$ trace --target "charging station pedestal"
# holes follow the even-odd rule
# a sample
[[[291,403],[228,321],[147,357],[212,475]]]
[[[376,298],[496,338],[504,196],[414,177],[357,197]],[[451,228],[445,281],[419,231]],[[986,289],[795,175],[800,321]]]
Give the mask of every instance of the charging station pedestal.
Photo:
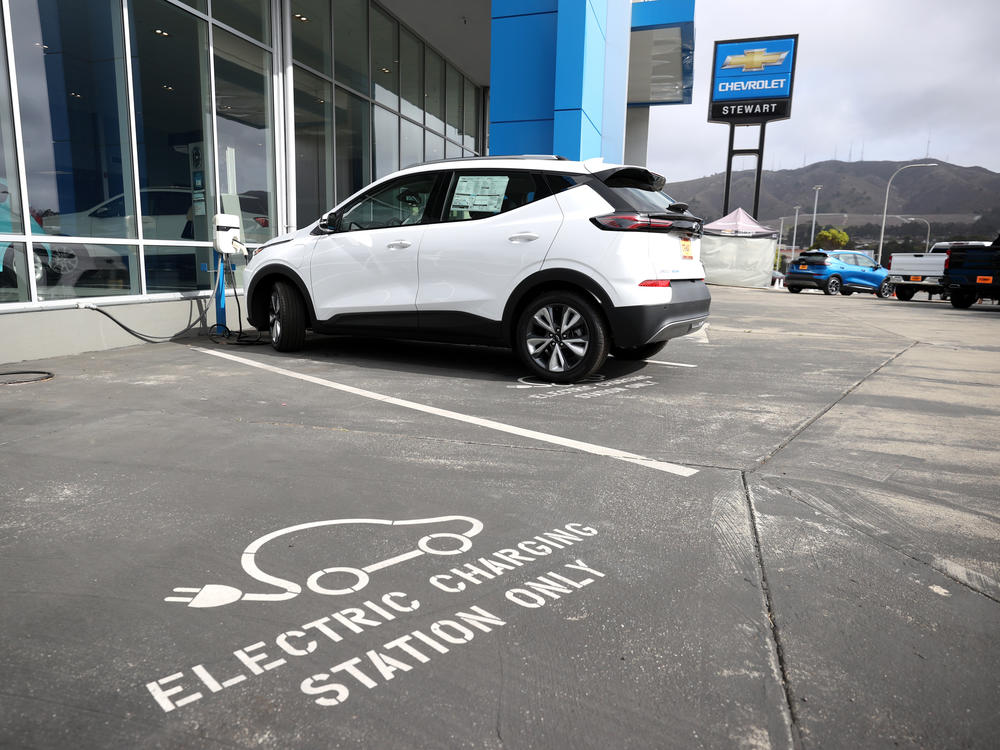
[[[229,256],[236,253],[247,254],[246,248],[240,239],[241,221],[239,216],[231,214],[216,214],[213,221],[214,229],[214,250],[217,274],[215,296],[216,321],[213,332],[217,335],[223,335],[228,329],[226,324],[225,293],[225,272],[230,261]]]

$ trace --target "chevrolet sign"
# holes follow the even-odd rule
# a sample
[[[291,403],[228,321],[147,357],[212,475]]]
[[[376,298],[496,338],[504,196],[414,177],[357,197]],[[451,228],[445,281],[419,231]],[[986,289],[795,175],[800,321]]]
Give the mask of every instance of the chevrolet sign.
[[[741,124],[759,123],[789,117],[798,35],[791,36],[721,41],[715,43],[712,88],[708,121]]]

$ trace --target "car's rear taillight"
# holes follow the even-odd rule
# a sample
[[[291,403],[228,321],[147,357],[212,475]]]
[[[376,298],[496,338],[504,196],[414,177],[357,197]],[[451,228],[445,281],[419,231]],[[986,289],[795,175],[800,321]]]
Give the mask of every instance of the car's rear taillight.
[[[888,271],[892,269],[892,265],[893,257],[891,254],[889,257],[889,262],[887,267]]]
[[[950,265],[951,251],[950,248],[946,251],[946,255],[944,263],[944,270],[948,270]]]
[[[651,280],[646,280],[642,281],[639,285],[641,287],[670,287],[671,283],[669,279],[655,279]]]
[[[594,217],[590,221],[603,230],[622,231],[668,231],[673,225],[673,221],[661,218],[651,217],[647,214],[627,212],[620,212]]]

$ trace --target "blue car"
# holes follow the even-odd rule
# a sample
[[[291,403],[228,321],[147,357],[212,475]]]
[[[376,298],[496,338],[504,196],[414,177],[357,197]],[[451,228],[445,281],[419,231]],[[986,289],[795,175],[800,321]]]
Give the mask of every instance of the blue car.
[[[827,295],[841,294],[847,296],[857,292],[871,293],[883,298],[892,297],[893,287],[888,278],[890,273],[867,255],[856,251],[846,250],[829,251],[811,250],[803,253],[788,265],[784,284],[790,293],[798,293],[805,288],[821,289]]]

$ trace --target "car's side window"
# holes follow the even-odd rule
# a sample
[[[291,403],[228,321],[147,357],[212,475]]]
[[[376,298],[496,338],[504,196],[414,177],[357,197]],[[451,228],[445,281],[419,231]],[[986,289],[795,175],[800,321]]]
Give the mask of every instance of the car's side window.
[[[876,264],[871,260],[865,256],[861,255],[855,255],[856,260],[856,264],[866,269],[874,269]]]
[[[436,173],[424,173],[399,179],[378,188],[345,210],[340,218],[339,231],[355,231],[421,223],[424,219],[437,177]]]
[[[451,187],[445,201],[445,222],[464,221],[487,218],[519,208],[549,195],[547,185],[530,172],[510,171],[506,172],[490,171],[458,172],[453,177]]]

